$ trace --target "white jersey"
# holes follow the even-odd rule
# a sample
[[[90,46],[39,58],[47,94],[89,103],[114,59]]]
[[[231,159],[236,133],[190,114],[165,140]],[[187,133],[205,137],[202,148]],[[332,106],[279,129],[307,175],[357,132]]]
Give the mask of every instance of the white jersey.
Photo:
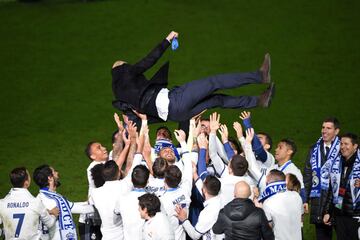
[[[173,240],[175,239],[174,234],[174,232],[171,226],[168,218],[165,214],[161,212],[157,212],[155,216],[146,221],[143,226],[142,233],[142,239],[145,240]]]
[[[191,152],[191,153],[183,151],[183,157],[181,161],[184,165],[182,172],[182,180],[177,188],[173,188],[167,189],[163,195],[160,199],[163,208],[169,219],[171,225],[175,233],[175,239],[177,240],[187,238],[183,228],[179,223],[179,221],[176,216],[176,211],[175,213],[176,204],[186,208],[189,208],[191,200],[190,199],[192,187],[192,163],[193,159],[198,157],[197,153]]]
[[[275,239],[280,240],[286,240],[290,239],[295,240],[302,240],[301,232],[302,218],[301,220],[303,206],[301,197],[297,192],[293,191],[284,191],[286,192],[281,192],[274,195],[265,200],[263,204],[263,208],[269,222],[272,222],[275,238]]]
[[[91,174],[91,169],[98,164],[105,163],[105,161],[100,161],[102,162],[96,161],[92,161],[89,165],[86,171],[87,172],[88,186],[88,198],[90,198],[90,193],[91,195],[92,190],[96,188],[95,185],[94,181]],[[86,214],[80,214],[79,218],[79,222],[81,223],[85,223]],[[111,152],[112,154],[112,151]]]
[[[122,219],[124,232],[124,240],[142,240],[142,229],[144,222],[140,215],[139,210],[138,197],[139,197],[146,193],[144,189],[140,189],[136,188],[124,196],[121,197],[117,200],[114,212],[116,214],[120,214]]]
[[[102,187],[96,188],[92,190],[91,195],[90,202],[94,203],[94,204],[98,211],[102,221],[101,228],[102,235],[102,239],[105,240],[119,239],[119,240],[123,239],[123,227],[121,218],[120,214],[115,214],[114,212],[117,200],[122,196],[128,193],[131,189],[132,184],[128,181],[128,177],[123,180],[107,181]]]
[[[3,221],[4,230],[6,239],[27,239],[25,240],[39,239],[41,235],[41,231],[39,227],[39,218],[47,227],[51,227],[55,224],[56,218],[50,215],[49,214],[41,202],[40,198],[35,198],[27,189],[23,188],[12,188],[5,198],[0,200],[0,222]]]
[[[259,160],[256,161],[262,173],[266,174],[265,175],[272,169],[274,169],[275,162],[275,158],[274,157],[270,152],[266,151],[267,157],[266,161],[264,162],[263,162]]]
[[[275,169],[282,171],[285,175],[290,173],[295,175],[299,181],[301,185],[301,188],[304,188],[303,177],[302,173],[301,172],[294,163],[290,160],[289,160],[281,166],[278,166],[278,164],[275,165]]]
[[[165,190],[165,187],[164,178],[155,178],[152,176],[150,176],[149,179],[148,183],[145,189],[148,193],[152,193],[159,197],[160,197],[164,194]]]
[[[189,193],[179,186],[178,188],[174,188],[168,189],[166,191],[160,199],[163,208],[168,217],[173,230],[175,233],[175,239],[177,240],[182,239],[186,239],[186,236],[183,228],[180,224],[178,219],[176,216],[176,210],[175,212],[176,205],[179,205],[184,208],[189,208],[191,202]]]
[[[247,182],[250,186],[251,190],[251,193],[253,193],[252,188],[254,185],[253,181],[250,177],[246,175],[242,176],[238,176],[230,175],[228,174],[228,170],[226,169],[227,170],[222,176],[219,180],[220,180],[221,184],[221,189],[219,194],[221,201],[223,205],[221,206],[224,206],[228,203],[234,199],[234,192],[235,186],[239,181],[243,181]],[[251,194],[250,198],[254,195],[252,194]]]
[[[71,209],[71,213],[80,214],[85,214],[92,213],[94,212],[94,208],[86,202],[72,202],[68,201],[69,205]],[[46,231],[43,231],[43,235],[42,235],[41,239],[58,240],[61,240],[61,237],[59,225],[59,220],[56,220],[56,223]],[[37,197],[39,197],[41,200],[46,209],[50,210],[57,206],[57,204],[55,200],[47,197],[47,196],[40,192]]]
[[[217,236],[213,233],[212,228],[215,223],[216,223],[220,209],[222,208],[221,200],[219,196],[217,196],[209,199],[204,202],[204,208],[200,213],[197,224],[196,224],[194,228],[189,221],[184,221],[183,226],[188,234],[192,239],[198,239],[202,236],[202,240],[215,240]]]

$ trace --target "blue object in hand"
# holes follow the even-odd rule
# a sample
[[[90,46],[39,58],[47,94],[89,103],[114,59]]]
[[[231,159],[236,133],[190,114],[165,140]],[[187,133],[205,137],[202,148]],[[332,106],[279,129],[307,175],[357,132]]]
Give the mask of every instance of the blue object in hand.
[[[175,51],[178,47],[179,45],[177,38],[175,38],[177,37],[173,38],[171,47],[173,48],[171,49]]]

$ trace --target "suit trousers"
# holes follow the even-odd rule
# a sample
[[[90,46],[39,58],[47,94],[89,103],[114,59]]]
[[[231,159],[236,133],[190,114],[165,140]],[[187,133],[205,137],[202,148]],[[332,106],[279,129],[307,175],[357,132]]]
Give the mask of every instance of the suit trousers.
[[[254,83],[261,83],[261,74],[259,70],[255,72],[226,74],[213,76],[190,82],[178,87],[173,88],[169,93],[169,112],[168,119],[175,121],[185,121],[206,109],[218,107],[223,108],[251,108],[257,106],[258,96],[231,96],[223,94],[219,94],[213,93],[218,90],[235,88]]]

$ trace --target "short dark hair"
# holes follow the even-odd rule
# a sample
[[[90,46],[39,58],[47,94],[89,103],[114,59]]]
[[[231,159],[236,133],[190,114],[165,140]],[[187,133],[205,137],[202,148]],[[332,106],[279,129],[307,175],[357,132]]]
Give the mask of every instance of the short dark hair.
[[[273,182],[280,181],[285,181],[285,174],[281,171],[276,169],[272,169],[269,173],[268,176],[269,180],[268,184]]]
[[[335,129],[339,129],[340,128],[340,124],[339,120],[335,117],[328,117],[324,119],[323,122],[323,123],[328,122],[334,123],[333,124],[335,128]]]
[[[237,176],[242,176],[247,172],[248,168],[248,163],[246,159],[242,156],[238,154],[233,156],[230,162],[230,166],[234,175]]]
[[[358,145],[359,143],[358,136],[356,134],[352,133],[348,133],[341,135],[341,138],[349,138],[354,146],[355,143],[356,144]]]
[[[49,177],[53,176],[53,172],[49,165],[45,164],[36,168],[33,173],[33,178],[35,183],[41,188],[48,187],[49,185],[48,181],[48,177]]]
[[[109,181],[116,180],[118,178],[119,174],[119,168],[115,161],[111,160],[109,160],[104,164],[102,172],[102,176],[104,180],[105,181]]]
[[[24,184],[27,179],[28,181],[29,176],[27,171],[25,167],[19,167],[12,170],[9,175],[11,184],[15,188],[20,188],[24,187]]]
[[[209,194],[213,196],[217,196],[221,188],[221,183],[218,178],[214,176],[208,175],[205,179],[203,183],[203,185],[206,189]]]
[[[144,188],[147,184],[149,177],[150,172],[149,171],[145,166],[141,165],[137,165],[133,170],[131,177],[133,185],[136,188]]]
[[[168,127],[166,126],[159,126],[161,127],[157,128],[156,133],[156,137],[158,133],[160,130],[163,130],[165,134],[164,135],[165,138],[168,139],[172,140],[172,134]]]
[[[96,143],[96,141],[93,141],[89,142],[86,146],[86,147],[84,151],[86,156],[91,160],[93,160],[91,157],[91,148],[94,143]]]
[[[164,180],[168,187],[172,188],[176,188],[180,184],[182,176],[182,173],[179,168],[175,165],[171,165],[167,167],[165,171],[165,180]]]
[[[153,164],[152,168],[154,177],[159,178],[164,178],[165,174],[165,171],[168,166],[168,162],[164,159],[159,157],[157,158],[156,158]]]
[[[140,207],[143,211],[146,207],[147,211],[147,214],[151,217],[155,216],[157,212],[161,212],[160,211],[161,204],[159,199],[156,195],[149,193],[147,193],[143,195],[139,197],[138,196],[139,204]]]
[[[296,153],[297,151],[297,147],[294,141],[288,138],[283,138],[285,139],[280,140],[280,142],[284,143],[289,147],[290,147],[293,152],[290,157],[293,158],[293,157]]]
[[[287,189],[291,191],[295,191],[300,193],[301,187],[301,186],[300,182],[296,176],[296,175],[290,173],[286,174],[287,178],[288,176]]]
[[[97,164],[90,170],[92,178],[94,182],[95,187],[98,188],[104,185],[105,181],[103,176],[102,173],[102,172],[104,168],[104,164],[100,163],[98,164]]]
[[[273,143],[272,139],[268,133],[264,132],[259,132],[256,134],[260,134],[265,136],[265,142],[267,145],[268,143],[270,147],[268,151],[270,151],[272,148]]]

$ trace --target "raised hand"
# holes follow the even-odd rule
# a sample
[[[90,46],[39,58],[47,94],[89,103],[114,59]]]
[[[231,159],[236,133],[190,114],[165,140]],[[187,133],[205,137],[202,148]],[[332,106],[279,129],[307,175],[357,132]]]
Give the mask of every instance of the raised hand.
[[[246,141],[248,144],[252,144],[251,143],[254,137],[254,129],[252,128],[250,128],[246,130]]]
[[[114,113],[114,119],[116,123],[120,133],[121,132],[124,130],[123,122],[120,120],[120,118],[117,113]]]
[[[234,122],[233,125],[234,130],[236,131],[237,137],[239,139],[243,137],[243,130],[241,124],[238,122]]]
[[[243,120],[243,121],[250,118],[251,117],[251,113],[247,111],[243,111],[243,113],[242,111],[239,117],[239,118]]]
[[[227,126],[224,124],[223,123],[220,127],[220,129],[218,130],[221,136],[223,144],[224,143],[228,142],[228,137],[229,135]]]
[[[147,115],[145,114],[140,113],[133,109],[132,110],[142,121],[147,120]]]
[[[179,34],[177,32],[173,31],[171,31],[166,38],[170,43],[172,39],[176,37],[177,38]]]
[[[219,114],[216,112],[215,112],[210,115],[210,129],[211,133],[215,133],[216,135],[216,131],[219,129],[220,125],[220,114]]]
[[[175,129],[174,134],[176,138],[179,143],[187,141],[186,140],[186,135],[184,131],[180,129],[181,130],[176,130]]]
[[[197,140],[199,148],[208,149],[208,142],[207,138],[204,133],[201,133],[197,138]]]
[[[129,134],[129,138],[136,138],[137,136],[137,128],[135,123],[131,121],[128,121],[127,130]]]

